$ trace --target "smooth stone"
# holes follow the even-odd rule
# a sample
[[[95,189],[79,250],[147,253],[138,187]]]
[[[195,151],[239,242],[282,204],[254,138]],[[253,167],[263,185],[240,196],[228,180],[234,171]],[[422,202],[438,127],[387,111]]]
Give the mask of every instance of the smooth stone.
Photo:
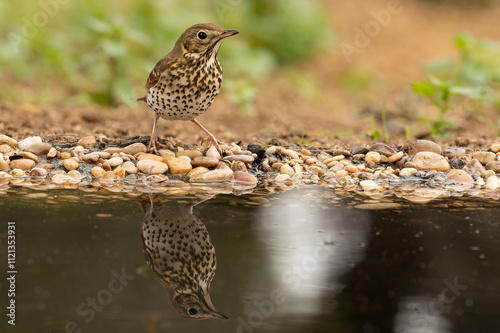
[[[69,182],[75,184],[77,184],[81,182],[82,176],[80,172],[76,170],[71,170],[65,175],[69,178]]]
[[[185,160],[184,158],[178,158],[174,157],[166,161],[166,163],[168,166],[169,174],[177,175],[180,174],[184,174],[192,170],[192,166],[190,162]],[[181,155],[184,156],[189,156],[187,155]]]
[[[175,155],[176,157],[185,156],[189,157],[191,160],[195,158],[196,157],[203,156],[203,154],[201,151],[195,150],[180,150],[182,151],[178,151]]]
[[[30,171],[30,175],[31,177],[40,178],[44,178],[46,177],[48,172],[46,169],[42,168],[34,168]]]
[[[364,155],[369,152],[369,148],[357,146],[353,148],[351,152],[352,156],[361,154]]]
[[[218,159],[222,158],[221,157],[221,155],[215,146],[210,146],[205,155],[205,156],[212,157],[216,157]]]
[[[227,156],[222,159],[224,161],[240,161],[246,163],[251,163],[255,160],[253,156],[249,155],[229,155],[231,156]]]
[[[267,148],[265,152],[267,154],[275,154],[278,150],[276,146],[271,146]]]
[[[119,157],[114,157],[112,158],[107,160],[107,161],[111,167],[115,167],[123,164],[123,158]]]
[[[488,162],[485,167],[488,170],[492,170],[496,172],[500,172],[500,161],[490,161],[492,162]]]
[[[111,171],[107,171],[102,175],[101,179],[104,180],[113,180],[117,178],[117,176]]]
[[[437,143],[427,140],[414,140],[408,142],[403,146],[402,151],[406,153],[411,156],[415,155],[420,152],[430,152],[438,154],[442,154],[442,149]]]
[[[67,159],[63,161],[63,167],[70,171],[71,170],[75,170],[79,167],[79,163],[77,162],[73,159]]]
[[[405,154],[401,151],[388,157],[388,163],[392,163],[397,161],[401,159],[404,155]]]
[[[113,173],[118,177],[116,178],[122,179],[124,178],[126,173],[125,169],[121,166],[118,167],[113,170]]]
[[[458,147],[447,147],[443,149],[443,154],[445,157],[452,158],[456,158],[461,157],[466,155],[466,151],[464,148]]]
[[[138,161],[136,167],[142,172],[149,174],[162,174],[166,172],[167,172],[168,168],[167,164],[155,160],[147,159],[143,159]]]
[[[91,168],[91,175],[95,177],[102,177],[106,171],[102,168],[98,166]]]
[[[89,153],[91,154],[85,154],[82,158],[82,159],[85,163],[92,164],[96,164],[99,160],[100,159],[99,155],[94,153]]]
[[[448,171],[451,168],[447,160],[442,156],[436,153],[432,152],[418,152],[414,157],[413,163],[415,164],[417,169],[422,170]]]
[[[159,151],[158,149],[158,154],[163,157],[170,156],[175,156],[175,153],[173,151],[166,149],[160,149]]]
[[[71,154],[68,152],[64,152],[60,153],[60,158],[63,159],[67,159],[71,158]]]
[[[417,169],[413,168],[410,167],[410,168],[405,167],[400,171],[399,176],[404,177],[412,176],[416,174],[418,171]]]
[[[275,177],[275,181],[278,182],[282,182],[291,180],[290,176],[287,174],[280,174]]]
[[[38,156],[40,156],[48,153],[52,147],[50,144],[41,142],[42,143],[35,143],[31,145],[26,149],[23,150],[25,150],[33,153],[37,155]]]
[[[17,148],[21,150],[25,150],[27,149],[32,145],[36,143],[43,143],[43,142],[40,136],[31,136],[33,137],[29,137],[18,142],[17,147]]]
[[[28,159],[22,158],[24,159],[20,159],[14,160],[10,162],[10,166],[12,169],[16,169],[27,170],[32,169],[35,165],[36,164],[34,160]]]
[[[187,175],[187,177],[192,178],[207,172],[210,171],[208,168],[201,166],[199,167],[193,168]]]
[[[140,161],[145,160],[154,160],[152,161],[162,162],[163,158],[164,157],[148,153],[143,153],[145,154],[141,154],[136,158]]]
[[[109,147],[105,149],[104,148],[104,152],[110,153],[111,154],[118,153],[122,152],[122,149],[118,147]]]
[[[294,171],[292,167],[287,164],[285,164],[281,166],[280,171],[281,174],[286,174],[290,176],[292,176],[294,173]]]
[[[141,152],[146,153],[147,151],[147,147],[142,143],[133,143],[121,149],[121,153],[122,152],[128,155],[134,155]]]
[[[190,178],[191,181],[226,181],[231,179],[233,175],[233,171],[229,168],[221,168],[223,169],[218,169],[209,171],[201,174],[199,174]]]
[[[378,190],[380,189],[379,185],[372,180],[362,180],[364,181],[360,181],[360,184],[363,189],[363,190],[367,191],[374,190]]]
[[[384,155],[387,157],[394,155],[394,154],[398,152],[392,147],[385,143],[374,143],[368,150],[371,152],[377,152],[382,155]]]
[[[492,152],[477,152],[473,154],[473,158],[478,160],[482,165],[484,165],[490,162],[495,161],[496,157],[496,154]]]
[[[446,174],[447,179],[449,179],[458,183],[474,183],[474,179],[466,172],[460,169],[452,169]]]
[[[257,178],[253,175],[247,172],[239,171],[237,171],[233,173],[233,179],[235,182],[252,183],[256,183],[258,182]]]
[[[5,160],[3,155],[4,154],[0,153],[0,171],[6,171],[10,169],[9,163]]]
[[[500,143],[496,143],[492,145],[491,150],[491,151],[495,153],[500,152]]]
[[[57,156],[57,152],[58,152],[56,148],[52,147],[47,154],[47,159],[51,159],[56,157]]]
[[[453,169],[463,169],[466,164],[466,162],[464,160],[455,158],[453,159],[452,159],[450,163],[450,167]]]
[[[26,174],[25,170],[19,169],[20,168],[16,168],[11,171],[11,175],[17,177],[25,176]]]
[[[6,144],[0,144],[0,153],[7,153],[11,151],[12,151],[12,147],[10,145]]]
[[[125,161],[122,166],[126,173],[127,172],[129,174],[134,174],[138,172],[138,170],[134,163],[130,161]]]
[[[299,155],[297,153],[290,149],[285,149],[281,151],[282,154],[286,156],[288,156],[293,159],[299,159]]]
[[[466,163],[466,165],[462,169],[472,175],[479,176],[485,172],[486,170],[484,166],[476,159],[473,159]]]
[[[191,163],[193,167],[199,167],[201,166],[209,168],[214,167],[216,167],[218,165],[219,161],[216,157],[202,156],[198,156],[193,159]]]
[[[336,150],[333,154],[333,156],[343,155],[345,157],[351,157],[351,152],[347,150],[342,149],[340,150]]]
[[[354,173],[359,171],[359,170],[356,166],[352,165],[348,165],[346,166],[345,166],[344,170],[350,173]]]
[[[12,147],[16,147],[18,144],[18,142],[14,139],[6,135],[0,135],[0,144],[6,144]]]
[[[85,148],[92,148],[95,146],[96,142],[96,141],[95,137],[91,135],[92,136],[86,136],[80,139],[77,143],[77,145],[82,147]]]
[[[231,163],[231,168],[233,171],[234,172],[240,171],[245,172],[249,171],[248,170],[245,164],[246,163],[244,163],[240,161],[236,161]]]
[[[365,156],[365,161],[369,163],[370,162],[376,163],[380,162],[381,158],[381,156],[379,152],[373,151],[369,151]]]

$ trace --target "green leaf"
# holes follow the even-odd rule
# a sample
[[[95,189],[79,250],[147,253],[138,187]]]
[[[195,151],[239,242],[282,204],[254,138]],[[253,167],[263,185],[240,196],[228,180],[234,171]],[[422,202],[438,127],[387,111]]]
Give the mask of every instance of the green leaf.
[[[432,97],[435,94],[433,86],[427,81],[423,81],[418,83],[411,83],[412,89],[415,93],[428,97]]]

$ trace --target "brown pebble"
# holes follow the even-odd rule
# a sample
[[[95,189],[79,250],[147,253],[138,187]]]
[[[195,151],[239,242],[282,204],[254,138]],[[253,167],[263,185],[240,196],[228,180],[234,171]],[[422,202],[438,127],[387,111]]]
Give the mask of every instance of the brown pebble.
[[[77,145],[82,147],[85,148],[92,148],[95,146],[96,142],[95,136],[91,135],[90,136],[86,136],[80,139],[77,143]]]
[[[28,159],[22,158],[24,159],[20,159],[14,160],[10,162],[10,166],[12,169],[16,169],[27,170],[32,169],[35,165],[36,164],[34,160]]]
[[[91,169],[91,172],[92,176],[97,177],[102,177],[105,172],[106,172],[103,168],[96,166]]]
[[[492,162],[488,162],[485,167],[488,170],[492,170],[498,173],[500,173],[500,161],[490,161]]]
[[[74,170],[78,169],[79,165],[79,163],[73,159],[65,159],[63,162],[63,166],[68,170]]]
[[[413,162],[419,170],[426,170],[447,171],[450,169],[450,165],[443,156],[433,152],[420,152],[415,155]]]
[[[176,175],[182,174],[186,174],[187,172],[191,171],[192,167],[190,162],[183,158],[175,157],[172,158],[166,161],[166,163],[168,167],[169,174]],[[189,156],[187,155],[180,155],[183,156]]]
[[[452,169],[447,173],[446,177],[451,180],[455,181],[457,183],[474,183],[474,179],[466,172],[462,170],[458,169]]]
[[[239,171],[237,171],[233,173],[233,180],[237,182],[250,183],[257,183],[258,181],[256,177],[251,174],[247,172]]]
[[[45,178],[47,175],[47,170],[43,168],[34,168],[30,171],[30,175],[31,177],[40,178]]]
[[[218,165],[219,161],[216,157],[204,156],[198,156],[193,159],[191,165],[192,163],[193,167],[197,167],[201,166],[209,168],[215,167]]]
[[[356,166],[352,165],[348,165],[343,169],[350,173],[352,173],[359,172],[358,168]]]
[[[427,140],[413,140],[408,142],[403,146],[402,151],[406,153],[410,156],[416,155],[417,153],[422,152],[431,152],[435,153],[439,155],[442,154],[442,149],[439,145],[434,142]]]
[[[490,162],[495,161],[496,157],[496,154],[492,152],[477,152],[473,154],[473,158],[478,160],[482,165],[484,165]]]

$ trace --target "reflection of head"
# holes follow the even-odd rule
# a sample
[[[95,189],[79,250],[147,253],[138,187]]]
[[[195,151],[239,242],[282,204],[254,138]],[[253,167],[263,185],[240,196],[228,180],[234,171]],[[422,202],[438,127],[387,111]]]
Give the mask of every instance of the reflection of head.
[[[211,318],[228,319],[224,315],[220,314],[213,305],[210,296],[210,285],[215,273],[216,265],[215,249],[212,244],[206,227],[197,217],[192,214],[192,205],[184,207],[169,207],[163,206],[156,195],[146,199],[141,199],[140,204],[145,214],[142,224],[141,234],[143,242],[143,250],[148,264],[155,275],[165,287],[167,294],[175,309],[182,316],[192,319],[207,319]]]

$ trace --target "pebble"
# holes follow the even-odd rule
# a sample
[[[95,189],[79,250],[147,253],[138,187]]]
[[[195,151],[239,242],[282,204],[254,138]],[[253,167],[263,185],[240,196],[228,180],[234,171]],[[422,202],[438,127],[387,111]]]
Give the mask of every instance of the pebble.
[[[364,147],[357,146],[353,148],[351,152],[352,156],[357,155],[364,155],[368,152],[369,152],[368,148]]]
[[[112,158],[107,160],[108,164],[112,167],[115,167],[123,164],[123,158],[119,157],[114,157]]]
[[[256,183],[258,182],[257,178],[253,175],[247,172],[239,171],[237,171],[233,173],[233,179],[235,182],[252,183]]]
[[[386,162],[391,163],[392,163],[397,161],[401,159],[404,155],[404,154],[402,151],[397,153],[393,155],[392,154],[389,158],[388,156],[388,161]]]
[[[138,172],[138,170],[134,163],[130,161],[125,161],[122,166],[126,173],[127,172],[129,174],[134,174]]]
[[[482,165],[484,165],[490,162],[495,161],[496,157],[496,154],[492,152],[477,152],[473,154],[473,158],[478,160]]]
[[[457,183],[465,183],[463,184],[470,183],[474,183],[474,179],[466,172],[462,170],[458,169],[452,169],[447,173],[446,178],[456,182]]]
[[[156,160],[148,159],[142,159],[137,162],[137,168],[142,172],[149,174],[162,174],[166,172],[167,172],[168,168],[167,164],[160,162]],[[142,156],[141,154],[139,157]]]
[[[500,173],[500,161],[490,161],[492,162],[488,162],[485,167],[488,170],[492,170],[498,173]]]
[[[26,174],[24,170],[18,168],[14,168],[11,173],[12,176],[18,177],[25,176]]]
[[[251,163],[255,160],[253,156],[249,155],[229,155],[231,156],[227,156],[222,159],[224,161],[240,161],[246,163]]]
[[[10,168],[14,169],[29,170],[33,168],[36,164],[34,160],[28,159],[22,158],[24,159],[17,159],[10,162]]]
[[[205,156],[198,156],[193,159],[191,163],[193,167],[199,167],[201,166],[209,168],[214,167],[216,167],[218,165],[219,161],[220,160],[215,157]]]
[[[409,167],[409,168],[406,167],[402,169],[399,174],[402,177],[406,177],[415,175],[418,171],[416,168]]]
[[[185,156],[189,157],[192,160],[197,157],[203,156],[203,154],[201,151],[195,150],[180,150],[182,151],[178,151],[175,155],[176,157]]]
[[[80,172],[76,170],[70,170],[66,175],[67,178],[68,176],[68,181],[73,184],[77,184],[81,182],[82,176]]]
[[[116,178],[122,179],[124,178],[126,173],[125,169],[121,166],[118,167],[113,170],[113,173],[118,177]]]
[[[453,158],[450,163],[450,167],[453,169],[462,169],[466,165],[466,161],[465,161],[461,159]]]
[[[144,160],[151,160],[159,162],[162,162],[164,157],[148,153],[144,153],[139,155],[138,154],[137,160],[141,161]]]
[[[214,157],[218,159],[222,158],[221,157],[221,155],[215,146],[210,146],[205,155],[206,156],[210,157]]]
[[[47,159],[51,159],[56,157],[58,152],[56,148],[52,147],[47,154]]]
[[[193,168],[187,175],[187,177],[192,178],[207,172],[210,171],[208,168],[201,166],[199,167]]]
[[[275,177],[275,181],[277,182],[281,182],[290,181],[291,179],[289,175],[287,174],[280,174]]]
[[[473,159],[468,162],[467,162],[463,168],[464,170],[465,171],[472,175],[479,176],[485,172],[486,171],[484,166],[476,159]]]
[[[79,163],[73,159],[65,159],[63,162],[63,166],[68,170],[75,170],[79,167]]]
[[[82,147],[85,148],[92,148],[95,146],[96,142],[96,140],[94,136],[92,135],[90,136],[86,136],[80,139],[77,143],[77,145]]]
[[[0,144],[6,144],[10,146],[10,147],[14,147],[18,146],[18,142],[14,139],[6,135],[0,135]]]
[[[106,171],[102,168],[98,166],[91,168],[91,175],[95,177],[102,177]]]
[[[281,174],[286,174],[290,176],[292,176],[294,173],[294,171],[292,167],[289,166],[291,165],[285,164],[281,166],[280,171]]]
[[[270,147],[266,149],[265,153],[268,154],[275,154],[277,151],[277,147],[275,146],[270,146]]]
[[[18,149],[22,150],[26,150],[32,145],[36,143],[43,143],[41,137],[37,136],[31,136],[33,137],[29,137],[18,142],[17,147]]]
[[[413,163],[415,164],[417,169],[422,170],[448,171],[451,168],[447,160],[442,156],[436,153],[432,152],[418,152],[414,157]]]
[[[233,175],[233,171],[229,168],[221,168],[223,169],[219,169],[213,170],[190,177],[190,181],[196,182],[215,181],[226,181],[231,179]]]
[[[379,190],[380,189],[379,185],[372,180],[362,180],[364,181],[360,181],[360,185],[363,189],[365,191],[375,190]]]
[[[0,153],[7,153],[11,151],[12,151],[12,147],[7,144],[1,144],[0,147]]]
[[[9,163],[5,160],[3,155],[4,154],[0,153],[0,171],[6,171],[10,169]]]
[[[392,147],[385,143],[374,143],[369,149],[370,152],[377,152],[382,155],[384,155],[387,157],[391,156],[397,153],[397,151]]]
[[[115,179],[118,177],[111,171],[107,171],[102,175],[101,179],[103,180],[107,180],[110,181]]]
[[[287,149],[283,149],[285,150],[281,150],[281,153],[286,156],[288,156],[293,159],[299,159],[299,155],[295,152],[293,150]]]
[[[71,158],[71,154],[68,152],[64,152],[60,153],[60,158],[63,159],[67,159]]]
[[[461,157],[466,155],[466,151],[464,148],[458,147],[447,147],[443,149],[443,154],[445,157],[452,158],[456,158]]]
[[[35,143],[31,145],[26,149],[22,149],[31,152],[37,155],[38,156],[40,156],[48,153],[52,147],[50,144],[41,142],[43,143]]]
[[[365,161],[368,163],[373,162],[371,163],[376,163],[380,162],[381,158],[381,156],[379,152],[371,151],[365,155]]]
[[[32,177],[39,178],[44,178],[46,177],[48,172],[46,169],[42,168],[33,168],[30,173],[31,178]]]
[[[406,153],[411,156],[415,155],[420,152],[431,152],[440,155],[442,154],[442,149],[439,145],[434,142],[427,140],[415,140],[407,142],[403,147],[402,150]]]
[[[190,162],[183,158],[178,158],[174,157],[167,160],[166,163],[168,166],[169,174],[176,175],[180,174],[184,174],[192,170],[192,167]],[[189,155],[182,155],[180,156],[185,156],[187,157]]]
[[[235,161],[231,163],[231,170],[232,168],[233,172],[240,171],[247,172],[248,170],[245,164],[246,163],[244,163],[240,161]]]
[[[492,152],[496,153],[500,152],[500,143],[496,143],[492,145],[491,150]]]
[[[147,147],[142,143],[133,143],[121,149],[121,152],[126,154],[134,156],[135,155],[138,153],[146,153],[147,151]]]

